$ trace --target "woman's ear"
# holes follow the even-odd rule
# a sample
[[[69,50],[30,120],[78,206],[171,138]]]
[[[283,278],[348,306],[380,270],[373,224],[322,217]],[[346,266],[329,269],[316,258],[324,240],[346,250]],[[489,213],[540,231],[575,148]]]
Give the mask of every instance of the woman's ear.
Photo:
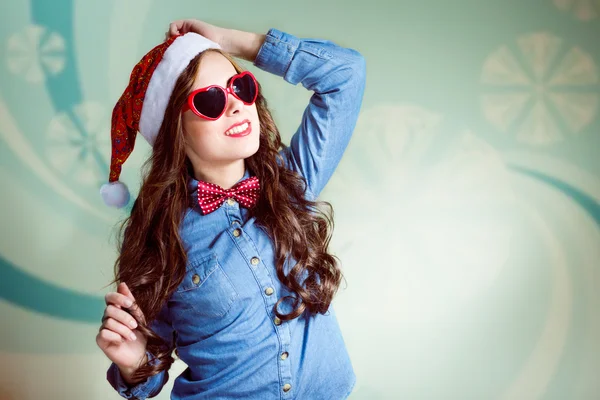
[[[183,119],[183,114],[180,114],[178,117],[178,127],[181,131],[183,135],[183,139],[184,145],[188,145],[187,139],[188,135],[185,129],[185,127]]]
[[[189,143],[188,139],[188,135],[186,131],[185,131],[182,126],[181,132],[182,130],[183,135],[182,140],[185,147],[188,147],[190,143]]]

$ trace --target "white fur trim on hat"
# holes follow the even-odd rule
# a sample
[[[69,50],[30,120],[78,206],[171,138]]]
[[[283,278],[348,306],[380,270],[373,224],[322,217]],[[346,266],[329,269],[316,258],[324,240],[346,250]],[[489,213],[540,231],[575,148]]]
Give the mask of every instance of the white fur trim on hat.
[[[190,61],[200,53],[210,48],[220,49],[219,45],[198,34],[190,32],[174,40],[165,52],[161,60],[153,73],[147,88],[144,99],[139,124],[139,131],[149,144],[153,145],[162,122],[167,105],[176,82],[183,70],[188,66]]]

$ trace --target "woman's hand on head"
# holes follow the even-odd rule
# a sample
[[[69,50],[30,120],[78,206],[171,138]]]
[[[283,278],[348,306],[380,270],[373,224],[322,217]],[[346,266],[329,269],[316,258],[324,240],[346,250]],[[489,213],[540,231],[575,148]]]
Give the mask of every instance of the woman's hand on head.
[[[237,57],[253,62],[257,54],[265,39],[265,35],[256,33],[218,27],[199,20],[188,19],[174,21],[170,24],[166,35],[166,39],[172,36],[192,32],[199,34],[216,43],[220,46],[223,51]]]
[[[224,40],[227,34],[227,29],[218,27],[196,19],[185,19],[171,22],[168,30],[166,34],[166,38],[177,35],[192,32],[199,34],[214,42],[224,47]]]

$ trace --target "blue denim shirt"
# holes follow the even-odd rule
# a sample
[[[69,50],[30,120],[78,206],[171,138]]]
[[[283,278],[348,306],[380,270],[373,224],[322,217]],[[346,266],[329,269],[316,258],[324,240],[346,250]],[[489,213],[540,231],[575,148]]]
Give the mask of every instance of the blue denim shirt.
[[[322,399],[331,400],[347,398],[355,385],[356,378],[332,305],[325,315],[303,316],[283,323],[276,318],[272,308],[278,299],[291,294],[277,278],[273,245],[266,233],[248,214],[247,210],[231,199],[214,212],[204,216],[197,206],[188,209],[181,226],[181,235],[188,252],[188,263],[185,278],[152,324],[153,330],[170,341],[176,331],[176,345],[180,359],[188,366],[175,380],[171,396],[175,399]],[[301,83],[305,88],[314,92],[303,116],[300,126],[283,152],[286,166],[298,172],[306,178],[308,185],[307,198],[317,198],[336,168],[352,135],[361,106],[365,82],[365,61],[359,53],[323,40],[301,39],[274,29],[270,29],[255,61],[257,67],[282,77],[291,84]],[[113,363],[106,374],[109,381],[122,397],[142,399],[156,395],[167,381],[167,373],[158,374],[130,389]],[[195,199],[198,182],[190,179],[190,196]],[[284,305],[279,311],[286,313],[291,310]],[[250,176],[247,170],[242,180]]]

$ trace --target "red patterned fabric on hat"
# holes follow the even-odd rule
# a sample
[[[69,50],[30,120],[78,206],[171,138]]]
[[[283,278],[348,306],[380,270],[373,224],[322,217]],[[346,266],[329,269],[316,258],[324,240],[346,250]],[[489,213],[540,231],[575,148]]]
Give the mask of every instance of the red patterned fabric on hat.
[[[100,190],[101,196],[107,205],[119,208],[125,206],[129,201],[129,192],[126,185],[118,181],[124,164],[134,148],[138,130],[149,144],[153,145],[164,117],[164,113],[175,84],[181,73],[198,54],[210,48],[220,49],[219,45],[198,34],[189,32],[183,35],[173,36],[150,51],[135,65],[130,76],[129,84],[113,109],[111,127],[112,150],[109,177],[109,183],[103,185]]]
[[[177,38],[172,36],[165,42],[155,47],[143,57],[134,68],[131,74],[129,84],[113,109],[112,118],[111,134],[112,146],[112,153],[109,182],[113,182],[118,181],[122,166],[133,150],[139,125],[145,93],[152,75],[162,58],[169,45]]]

